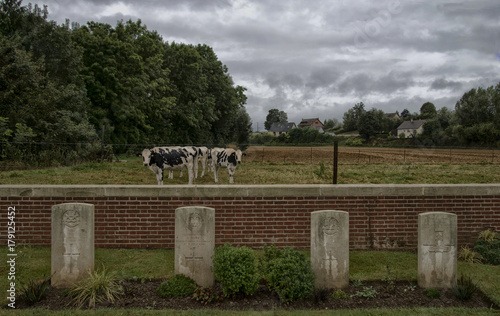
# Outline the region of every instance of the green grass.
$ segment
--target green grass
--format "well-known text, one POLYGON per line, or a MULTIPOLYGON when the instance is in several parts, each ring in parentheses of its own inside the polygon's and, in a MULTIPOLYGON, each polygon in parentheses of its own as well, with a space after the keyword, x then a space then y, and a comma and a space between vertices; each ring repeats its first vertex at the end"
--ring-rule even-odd
MULTIPOLYGON (((393 164, 339 164, 338 169, 338 184, 434 184, 441 183, 445 184, 476 183, 500 183, 500 165, 491 163, 457 164, 442 163, 438 164, 404 163, 393 164)), ((155 175, 147 168, 143 166, 140 158, 134 157, 122 157, 120 162, 85 163, 69 167, 64 167, 30 170, 0 171, 0 184, 50 184, 54 185, 69 184, 94 184, 98 185, 111 184, 140 184, 157 184, 155 175)), ((323 172, 320 163, 301 163, 261 162, 257 160, 244 161, 237 167, 234 178, 236 184, 332 184, 333 170, 332 162, 325 162, 323 172)), ((187 172, 185 169, 181 179, 178 171, 174 171, 174 179, 167 179, 167 172, 163 184, 187 184, 188 180, 187 172)), ((195 179, 194 184, 215 184, 213 172, 206 170, 206 175, 202 178, 195 179)), ((219 171, 219 184, 229 184, 228 171, 222 167, 219 171)), ((201 176, 201 165, 199 172, 201 176)))
MULTIPOLYGON (((0 315, 46 315, 92 315, 134 315, 190 315, 326 315, 364 315, 368 314, 373 315, 471 315, 498 315, 498 311, 480 310, 474 310, 462 308, 436 309, 395 309, 391 310, 373 309, 366 311, 359 310, 347 311, 304 311, 286 312, 282 311, 266 312, 205 311, 168 311, 124 310, 72 311, 58 311, 28 310, 22 311, 0 310, 0 315)), ((174 275, 174 250, 114 249, 107 249, 97 248, 95 256, 96 266, 103 266, 108 270, 123 278, 163 278, 174 275)), ((386 274, 386 266, 390 266, 392 273, 399 280, 407 280, 416 285, 417 271, 417 254, 408 252, 380 251, 350 251, 350 280, 381 280, 386 274)), ((17 255, 16 264, 16 288, 19 289, 21 284, 31 279, 36 280, 42 279, 50 274, 50 247, 41 247, 17 246, 16 251, 17 255)), ((496 303, 500 305, 500 266, 495 266, 458 262, 458 273, 470 274, 475 282, 479 283, 481 290, 496 303)), ((2 263, 0 270, 0 289, 4 294, 8 288, 8 266, 2 263)), ((3 246, 0 250, 0 257, 7 258, 7 248, 3 246)), ((2 305, 6 303, 5 298, 1 298, 2 305)), ((256 251, 257 255, 262 255, 262 251, 256 251)))

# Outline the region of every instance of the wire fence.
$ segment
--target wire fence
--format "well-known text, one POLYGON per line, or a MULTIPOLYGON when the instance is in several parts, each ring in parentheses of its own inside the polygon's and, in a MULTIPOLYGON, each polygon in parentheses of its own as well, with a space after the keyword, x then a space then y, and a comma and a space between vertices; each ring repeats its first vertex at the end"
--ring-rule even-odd
MULTIPOLYGON (((145 148, 151 148, 157 146, 169 146, 164 144, 115 144, 89 143, 10 143, 0 142, 0 170, 28 169, 49 167, 66 166, 87 162, 97 162, 118 160, 118 155, 132 156, 140 152, 145 148)), ((500 163, 500 148, 414 148, 410 147, 400 148, 360 147, 338 147, 338 165, 389 164, 434 164, 451 163, 462 164, 487 163, 496 164, 500 163)), ((250 144, 244 146, 246 155, 244 160, 248 163, 253 162, 281 164, 318 164, 322 163, 333 164, 334 156, 334 146, 317 145, 289 146, 258 146, 250 144)), ((215 146, 208 144, 196 144, 191 146, 205 146, 210 148, 215 146)))

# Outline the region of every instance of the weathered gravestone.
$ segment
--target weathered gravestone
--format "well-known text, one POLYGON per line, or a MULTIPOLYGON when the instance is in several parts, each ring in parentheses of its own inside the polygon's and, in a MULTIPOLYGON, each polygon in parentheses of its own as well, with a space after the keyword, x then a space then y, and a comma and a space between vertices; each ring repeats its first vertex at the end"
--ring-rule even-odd
POLYGON ((52 286, 61 288, 70 287, 78 281, 87 277, 89 273, 94 271, 94 205, 82 203, 66 203, 52 206, 52 219, 51 264, 51 282, 52 286))
POLYGON ((456 281, 457 275, 457 215, 443 212, 427 212, 418 215, 418 286, 425 288, 452 288, 456 281))
POLYGON ((199 206, 190 206, 176 209, 175 216, 175 273, 184 275, 192 278, 199 285, 205 287, 210 287, 214 285, 214 276, 211 267, 213 262, 212 257, 214 253, 215 241, 215 210, 211 208, 199 206))
POLYGON ((311 212, 311 263, 316 275, 316 287, 321 288, 344 288, 348 286, 349 282, 349 214, 343 211, 325 210, 320 211, 311 212))

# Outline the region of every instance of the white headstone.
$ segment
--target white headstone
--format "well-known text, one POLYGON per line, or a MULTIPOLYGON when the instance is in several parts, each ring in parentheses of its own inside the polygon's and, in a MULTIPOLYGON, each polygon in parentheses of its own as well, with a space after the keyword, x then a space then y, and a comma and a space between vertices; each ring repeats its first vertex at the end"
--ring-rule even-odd
POLYGON ((214 254, 215 240, 215 211, 213 208, 198 206, 190 206, 176 209, 175 218, 175 273, 184 275, 192 278, 199 285, 205 287, 212 287, 214 284, 214 275, 211 269, 213 261, 212 258, 214 254))
POLYGON ((427 212, 418 215, 418 286, 425 288, 452 288, 457 279, 457 215, 443 212, 427 212))
POLYGON ((94 271, 94 205, 82 203, 66 203, 52 206, 52 224, 51 259, 51 282, 52 286, 61 288, 70 287, 78 281, 87 277, 89 273, 94 271))
POLYGON ((316 275, 316 287, 321 288, 344 288, 348 286, 349 282, 349 215, 346 211, 325 210, 320 211, 311 212, 311 263, 316 275))

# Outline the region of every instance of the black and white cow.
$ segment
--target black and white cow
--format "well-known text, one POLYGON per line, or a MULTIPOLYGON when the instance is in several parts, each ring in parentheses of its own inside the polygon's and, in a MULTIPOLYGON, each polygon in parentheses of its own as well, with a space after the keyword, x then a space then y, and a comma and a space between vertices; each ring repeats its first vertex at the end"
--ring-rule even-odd
MULTIPOLYGON (((208 161, 209 154, 210 150, 206 147, 196 147, 198 151, 198 160, 201 164, 202 170, 202 174, 201 172, 200 178, 204 176, 208 161)), ((196 178, 197 176, 197 172, 196 170, 195 177, 196 178)))
POLYGON ((214 174, 215 182, 218 183, 218 169, 221 167, 227 167, 229 174, 230 178, 229 183, 234 183, 233 176, 237 165, 241 162, 242 156, 247 154, 242 153, 241 150, 236 150, 229 148, 211 148, 212 165, 214 170, 214 174))
POLYGON ((145 149, 137 155, 142 157, 144 166, 148 166, 155 174, 159 185, 163 185, 163 174, 164 170, 182 170, 185 166, 188 170, 189 185, 193 183, 194 173, 194 166, 197 165, 197 150, 192 147, 156 147, 152 149, 145 149))

